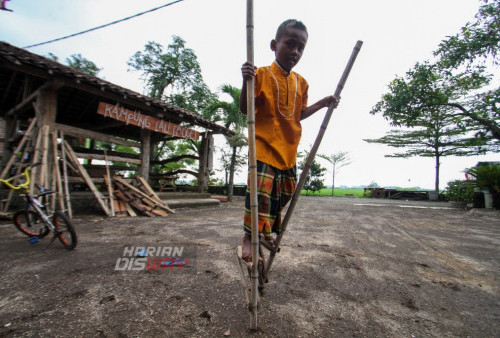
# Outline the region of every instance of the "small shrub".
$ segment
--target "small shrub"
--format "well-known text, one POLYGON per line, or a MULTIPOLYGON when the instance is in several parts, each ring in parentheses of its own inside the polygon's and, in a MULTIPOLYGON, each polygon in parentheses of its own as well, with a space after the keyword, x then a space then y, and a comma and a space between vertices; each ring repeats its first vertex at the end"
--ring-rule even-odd
POLYGON ((455 180, 448 183, 445 194, 447 200, 461 202, 472 203, 474 193, 475 185, 473 182, 465 180, 455 180))

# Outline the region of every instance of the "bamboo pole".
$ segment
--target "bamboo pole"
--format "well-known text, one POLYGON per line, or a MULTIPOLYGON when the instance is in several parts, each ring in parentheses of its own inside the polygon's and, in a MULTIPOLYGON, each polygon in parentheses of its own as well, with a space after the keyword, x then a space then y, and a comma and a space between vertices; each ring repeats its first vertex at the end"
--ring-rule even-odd
POLYGON ((68 178, 67 167, 68 163, 67 162, 66 153, 64 143, 64 132, 60 130, 61 146, 61 152, 63 167, 64 190, 64 192, 68 215, 71 220, 72 218, 72 210, 69 192, 68 178))
POLYGON ((64 143, 69 160, 76 166, 80 174, 85 181, 88 186, 93 193, 100 205, 103 210, 108 218, 110 215, 110 211, 106 203, 102 194, 98 190, 94 184, 91 178, 88 174, 84 167, 79 163, 78 158, 67 141, 64 141, 64 143))
POLYGON ((111 217, 115 217, 114 202, 114 197, 112 184, 107 155, 107 151, 105 149, 104 151, 106 170, 106 175, 105 179, 108 191, 109 200, 110 204, 110 209, 111 217))
MULTIPOLYGON (((37 134, 37 139, 36 137, 35 147, 33 155, 32 163, 36 163, 40 161, 41 150, 42 136, 42 129, 38 127, 37 134)), ((31 176, 32 178, 30 184, 30 191, 33 192, 34 190, 36 178, 38 177, 39 170, 39 166, 36 166, 32 168, 31 172, 31 176)))
MULTIPOLYGON (((0 178, 5 179, 5 178, 8 173, 18 154, 24 146, 27 140, 29 140, 33 138, 33 129, 36 125, 36 118, 33 118, 24 135, 18 145, 13 152, 13 153, 0 175, 0 178)), ((24 156, 24 151, 23 154, 24 156)))
MULTIPOLYGON (((249 155, 250 206, 251 210, 251 250, 252 256, 251 279, 251 301, 249 308, 251 313, 250 320, 250 330, 257 330, 258 326, 258 318, 257 314, 258 308, 258 285, 259 281, 258 270, 258 248, 259 244, 258 221, 258 207, 257 184, 257 164, 256 157, 255 124, 254 84, 254 79, 252 78, 247 80, 247 123, 248 133, 249 155)), ((254 44, 253 33, 254 29, 253 14, 253 0, 247 0, 247 20, 246 25, 247 47, 247 62, 254 65, 254 44)))
MULTIPOLYGON (((6 199, 2 201, 1 210, 2 213, 7 213, 8 210, 11 202, 14 191, 13 189, 9 189, 6 199)), ((14 176, 16 177, 21 174, 23 166, 26 153, 26 149, 24 149, 16 169, 16 172, 14 176)), ((15 178, 14 180, 13 178, 12 184, 13 184, 17 183, 18 179, 19 178, 15 178)))
MULTIPOLYGON (((10 172, 12 166, 19 153, 22 149, 21 155, 18 161, 16 171, 14 176, 18 176, 23 170, 24 163, 27 158, 28 151, 33 145, 34 140, 33 139, 34 135, 33 128, 36 122, 35 118, 34 121, 30 124, 18 146, 16 148, 3 171, 0 178, 6 178, 3 176, 10 172)), ((1 212, 6 213, 7 212, 15 190, 9 189, 6 199, 2 201, 1 208, 1 212)), ((12 183, 16 183, 19 179, 17 178, 12 181, 12 183)))
POLYGON ((58 156, 57 143, 57 131, 53 131, 52 133, 51 131, 52 143, 52 149, 54 156, 54 170, 57 187, 56 192, 57 190, 57 196, 60 210, 64 210, 65 209, 63 197, 63 190, 61 178, 61 174, 59 166, 58 156))
POLYGON ((50 189, 48 185, 48 174, 49 170, 48 165, 49 161, 48 157, 49 153, 49 131, 50 127, 47 125, 43 125, 41 129, 42 135, 42 151, 41 164, 38 184, 42 186, 50 189))
MULTIPOLYGON (((57 177, 55 167, 53 167, 48 171, 50 172, 50 176, 48 177, 50 185, 50 190, 52 191, 56 191, 56 193, 46 196, 46 199, 50 197, 50 203, 48 207, 49 212, 50 211, 54 211, 58 209, 57 204, 57 194, 58 196, 56 184, 57 186, 57 177)), ((50 168, 50 166, 52 164, 48 164, 50 168)))
MULTIPOLYGON (((282 223, 282 230, 275 243, 275 249, 271 251, 268 260, 266 267, 264 270, 264 281, 267 277, 280 244, 281 240, 293 212, 312 163, 314 159, 332 115, 334 108, 333 102, 329 107, 326 113, 318 134, 301 173, 296 189, 293 195, 289 206, 282 223)), ((338 84, 334 94, 335 97, 339 98, 356 58, 361 48, 363 41, 357 41, 338 84)))

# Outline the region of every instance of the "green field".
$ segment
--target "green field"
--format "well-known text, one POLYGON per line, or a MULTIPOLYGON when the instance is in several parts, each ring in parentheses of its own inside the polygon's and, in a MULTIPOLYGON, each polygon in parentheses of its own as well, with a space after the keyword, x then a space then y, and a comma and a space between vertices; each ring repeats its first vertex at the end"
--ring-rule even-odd
MULTIPOLYGON (((354 197, 363 197, 364 189, 352 189, 346 188, 348 189, 335 188, 334 192, 334 196, 341 197, 343 197, 347 195, 354 195, 354 197)), ((309 192, 309 196, 331 196, 332 194, 332 190, 331 188, 327 188, 314 193, 309 192)), ((306 191, 302 189, 301 195, 306 195, 306 191)))

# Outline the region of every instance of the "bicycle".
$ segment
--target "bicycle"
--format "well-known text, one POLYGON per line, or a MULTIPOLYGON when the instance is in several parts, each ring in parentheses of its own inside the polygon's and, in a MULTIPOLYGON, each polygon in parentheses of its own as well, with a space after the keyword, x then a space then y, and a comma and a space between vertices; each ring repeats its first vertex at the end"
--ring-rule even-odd
POLYGON ((47 203, 42 204, 37 198, 42 197, 42 203, 45 196, 55 193, 55 191, 49 190, 40 185, 37 185, 40 192, 37 196, 30 194, 30 170, 34 167, 40 165, 40 163, 35 163, 28 166, 24 169, 23 173, 4 180, 0 178, 0 183, 4 184, 11 189, 16 190, 23 190, 26 201, 26 208, 13 213, 13 222, 18 230, 30 237, 30 243, 36 243, 51 232, 53 233, 53 237, 48 246, 50 246, 57 237, 66 249, 73 250, 77 244, 77 236, 73 225, 67 215, 62 210, 56 210, 50 213, 48 207, 47 203), (13 180, 24 177, 25 182, 17 185, 13 185, 13 180))

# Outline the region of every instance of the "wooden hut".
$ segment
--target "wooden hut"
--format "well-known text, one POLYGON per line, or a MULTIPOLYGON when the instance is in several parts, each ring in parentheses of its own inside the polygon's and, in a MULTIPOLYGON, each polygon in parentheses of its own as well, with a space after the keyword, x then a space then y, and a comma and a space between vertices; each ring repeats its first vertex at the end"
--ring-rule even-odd
POLYGON ((36 182, 49 187, 57 188, 63 174, 62 158, 78 159, 79 165, 67 160, 69 167, 80 173, 80 178, 68 178, 69 182, 81 181, 86 183, 85 174, 93 180, 103 177, 92 173, 105 173, 104 169, 113 171, 126 169, 136 171, 138 175, 147 180, 151 178, 152 150, 160 141, 186 138, 201 141, 199 153, 195 158, 199 160, 199 171, 190 173, 197 175, 200 191, 206 190, 211 162, 214 134, 232 134, 229 130, 192 112, 140 94, 93 76, 81 72, 44 57, 37 55, 4 42, 0 42, 0 143, 2 178, 7 177, 26 163, 38 161, 43 163, 33 175, 36 182), (95 146, 100 142, 136 148, 140 150, 138 155, 103 150, 95 146), (123 165, 110 167, 94 160, 105 160, 123 165))

